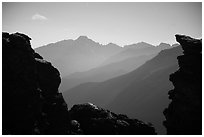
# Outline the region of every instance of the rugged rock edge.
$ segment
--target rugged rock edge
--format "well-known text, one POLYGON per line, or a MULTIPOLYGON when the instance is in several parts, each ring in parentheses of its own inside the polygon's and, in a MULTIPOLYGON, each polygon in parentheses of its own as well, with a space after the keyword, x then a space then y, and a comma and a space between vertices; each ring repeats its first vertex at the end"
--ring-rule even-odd
POLYGON ((174 84, 174 89, 168 92, 170 100, 172 100, 168 107, 164 110, 164 114, 166 119, 163 123, 167 130, 167 134, 176 135, 198 135, 202 134, 202 39, 194 39, 188 36, 182 35, 176 35, 176 39, 182 47, 184 55, 179 56, 177 57, 179 66, 179 70, 174 73, 170 75, 170 81, 174 84))

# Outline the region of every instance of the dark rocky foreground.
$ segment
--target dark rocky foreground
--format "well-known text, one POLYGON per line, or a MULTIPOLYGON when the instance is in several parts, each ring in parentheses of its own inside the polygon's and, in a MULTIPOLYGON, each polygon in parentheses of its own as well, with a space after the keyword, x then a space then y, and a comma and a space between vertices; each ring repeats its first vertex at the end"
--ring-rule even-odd
POLYGON ((174 84, 174 89, 169 92, 169 99, 172 100, 167 109, 164 110, 164 114, 166 118, 166 121, 164 121, 164 125, 167 129, 167 134, 171 134, 175 135, 181 134, 185 135, 188 134, 202 134, 202 40, 194 39, 187 36, 181 35, 176 35, 176 39, 181 45, 184 51, 182 56, 178 56, 179 70, 174 73, 170 75, 170 81, 174 84))
POLYGON ((126 116, 121 114, 116 114, 98 107, 90 103, 77 105, 73 106, 69 112, 62 95, 58 90, 61 80, 59 71, 51 65, 51 63, 46 61, 37 53, 31 48, 30 42, 31 38, 24 34, 18 33, 13 34, 3 33, 2 36, 2 134, 9 134, 14 135, 25 134, 29 135, 34 134, 48 135, 65 134, 94 134, 98 135, 103 134, 156 134, 154 129, 152 126, 136 119, 130 119, 126 116))
MULTIPOLYGON (((107 110, 105 110, 94 105, 90 103, 88 103, 84 104, 74 105, 69 112, 70 118, 73 119, 71 123, 76 120, 80 123, 78 124, 77 124, 83 132, 84 134, 107 135, 112 135, 117 134, 115 135, 126 134, 126 135, 131 134, 140 135, 145 134, 147 135, 156 134, 153 127, 152 127, 150 123, 149 124, 145 124, 145 123, 136 119, 129 119, 126 115, 120 114, 116 114, 107 110)), ((78 129, 73 126, 71 127, 76 129, 78 129)), ((74 131, 76 130, 71 130, 74 131)))

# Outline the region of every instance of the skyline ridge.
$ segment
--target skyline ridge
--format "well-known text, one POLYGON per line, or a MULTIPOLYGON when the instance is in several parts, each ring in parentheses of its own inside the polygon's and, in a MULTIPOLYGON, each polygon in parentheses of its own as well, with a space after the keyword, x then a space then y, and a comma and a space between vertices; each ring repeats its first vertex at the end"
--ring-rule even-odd
POLYGON ((120 45, 116 44, 118 43, 110 42, 106 44, 103 44, 99 42, 94 40, 88 36, 86 35, 81 35, 77 37, 78 38, 72 39, 70 38, 61 40, 54 42, 50 43, 37 47, 38 48, 50 45, 50 44, 54 44, 65 41, 72 41, 85 40, 89 40, 93 42, 97 43, 102 46, 106 46, 111 45, 122 47, 132 46, 140 44, 147 44, 153 46, 159 46, 164 43, 165 44, 170 44, 168 45, 172 46, 176 44, 178 44, 178 42, 172 43, 172 44, 164 42, 161 41, 160 43, 156 45, 143 41, 135 42, 130 44, 120 45))

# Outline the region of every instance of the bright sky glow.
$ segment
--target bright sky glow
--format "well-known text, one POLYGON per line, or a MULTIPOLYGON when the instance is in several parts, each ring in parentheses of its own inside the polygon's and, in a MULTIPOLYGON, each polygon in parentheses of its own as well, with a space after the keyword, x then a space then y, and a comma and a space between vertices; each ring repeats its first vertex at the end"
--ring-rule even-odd
POLYGON ((22 32, 30 36, 32 39, 31 43, 34 48, 50 43, 66 39, 75 39, 81 35, 85 35, 97 42, 104 44, 111 42, 115 43, 121 46, 143 41, 152 44, 157 45, 161 42, 164 42, 172 44, 176 42, 174 35, 177 34, 186 34, 199 39, 202 35, 202 2, 192 3, 172 3, 174 2, 166 3, 162 3, 156 2, 152 3, 130 2, 126 3, 112 2, 103 3, 99 2, 95 3, 82 2, 74 3, 69 2, 65 3, 60 2, 58 3, 40 2, 36 3, 32 2, 27 3, 23 2, 8 2, 10 3, 2 2, 2 30, 12 33, 15 32, 22 32))

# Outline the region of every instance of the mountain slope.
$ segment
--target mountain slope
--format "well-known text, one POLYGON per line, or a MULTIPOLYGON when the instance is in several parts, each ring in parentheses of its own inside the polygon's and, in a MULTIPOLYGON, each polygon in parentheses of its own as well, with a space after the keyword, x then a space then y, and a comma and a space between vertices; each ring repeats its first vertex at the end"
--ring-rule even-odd
MULTIPOLYGON (((180 49, 170 49, 166 54, 164 50, 158 56, 154 58, 157 63, 155 62, 157 66, 152 68, 153 64, 145 67, 147 68, 151 68, 151 71, 146 71, 147 75, 138 81, 138 80, 133 82, 119 94, 118 95, 107 107, 108 108, 117 112, 120 113, 126 112, 130 117, 134 117, 137 116, 142 119, 147 121, 151 121, 153 123, 160 134, 166 134, 165 129, 162 124, 162 122, 164 119, 163 114, 162 116, 163 109, 168 103, 167 91, 172 88, 172 84, 169 81, 169 74, 173 72, 174 70, 178 69, 178 66, 176 62, 176 57, 181 54, 181 49, 182 48, 178 47, 180 49)), ((145 69, 144 66, 143 69, 145 69)))
POLYGON ((134 57, 126 59, 122 61, 113 63, 103 66, 94 68, 87 71, 81 72, 77 72, 63 78, 62 77, 62 82, 60 86, 60 91, 63 92, 72 88, 80 84, 90 82, 100 82, 116 77, 127 73, 137 68, 143 64, 148 60, 154 57, 156 55, 154 54, 150 55, 142 55, 138 57, 134 57))
POLYGON ((162 43, 158 46, 154 46, 150 44, 144 42, 140 42, 138 43, 124 46, 123 51, 119 52, 119 53, 112 56, 103 62, 100 66, 102 66, 113 63, 114 62, 119 62, 132 57, 137 57, 145 55, 148 56, 150 55, 159 53, 160 51, 164 49, 171 48, 171 45, 163 43, 162 43))
MULTIPOLYGON (((102 106, 106 106, 106 107, 116 111, 122 111, 126 107, 126 113, 132 116, 132 111, 134 110, 127 110, 129 108, 128 104, 129 99, 131 102, 131 97, 137 96, 140 98, 147 96, 150 93, 154 95, 152 98, 157 101, 166 105, 166 102, 161 98, 157 98, 162 90, 168 86, 161 87, 159 91, 152 90, 153 87, 160 87, 162 83, 164 85, 166 84, 162 82, 167 82, 166 85, 171 86, 171 84, 168 80, 168 76, 169 74, 177 69, 176 57, 181 54, 181 50, 180 46, 174 48, 161 51, 158 55, 137 69, 127 74, 99 83, 88 83, 82 84, 78 86, 63 93, 65 100, 70 103, 68 105, 73 105, 74 103, 93 102, 98 105, 102 106), (141 88, 140 92, 134 92, 138 86, 144 87, 148 87, 145 82, 149 81, 151 88, 141 88), (161 81, 157 80, 163 75, 167 80, 161 81), (125 94, 124 98, 119 99, 122 95, 119 94, 129 93, 127 97, 125 94), (114 104, 118 106, 116 108, 114 104), (127 104, 123 104, 123 102, 126 103, 127 104), (117 105, 118 103, 121 105, 117 105), (118 108, 121 107, 121 109, 118 108), (153 83, 150 82, 155 82, 153 83)), ((143 104, 143 107, 149 107, 152 102, 150 101, 146 101, 147 104, 143 104)), ((145 113, 149 113, 153 110, 145 109, 148 111, 145 113)), ((136 97, 132 102, 137 101, 136 97)), ((144 111, 140 109, 136 109, 138 111, 144 111)), ((130 109, 134 109, 135 107, 130 107, 130 109)), ((147 100, 149 98, 144 98, 147 100)), ((135 104, 134 102, 132 106, 135 104)), ((153 106, 156 107, 158 106, 153 106)), ((158 124, 157 127, 158 129, 158 124)))
POLYGON ((171 46, 167 44, 161 48, 158 46, 156 47, 147 43, 143 42, 126 46, 123 48, 115 44, 111 43, 110 43, 106 45, 102 45, 90 39, 86 36, 80 36, 78 39, 74 40, 68 39, 70 40, 65 40, 54 43, 49 44, 35 49, 35 51, 39 53, 47 60, 52 62, 54 66, 58 68, 62 77, 62 78, 76 72, 80 72, 87 71, 96 67, 103 66, 107 65, 111 63, 118 62, 122 61, 128 58, 141 56, 142 55, 146 55, 155 54, 165 48, 170 48, 171 46))
POLYGON ((93 41, 87 37, 85 36, 80 36, 78 39, 74 40, 65 40, 47 45, 42 47, 36 48, 35 51, 39 53, 47 60, 51 61, 55 67, 59 68, 60 74, 61 72, 62 77, 78 71, 85 71, 92 68, 96 67, 104 61, 109 57, 121 51, 123 47, 120 47, 114 44, 102 45, 93 41))
MULTIPOLYGON (((120 52, 111 56, 105 60, 102 64, 97 67, 90 69, 86 71, 78 72, 73 73, 67 76, 62 76, 62 83, 60 86, 60 91, 63 92, 72 88, 80 84, 88 82, 100 82, 119 76, 127 73, 131 71, 132 71, 140 66, 148 60, 152 58, 157 54, 163 49, 166 49, 171 48, 175 46, 170 46, 169 44, 163 43, 159 44, 158 46, 154 46, 144 42, 138 42, 140 43, 125 46, 120 52)), ((117 47, 117 45, 112 44, 114 43, 110 43, 105 47, 117 47)))

